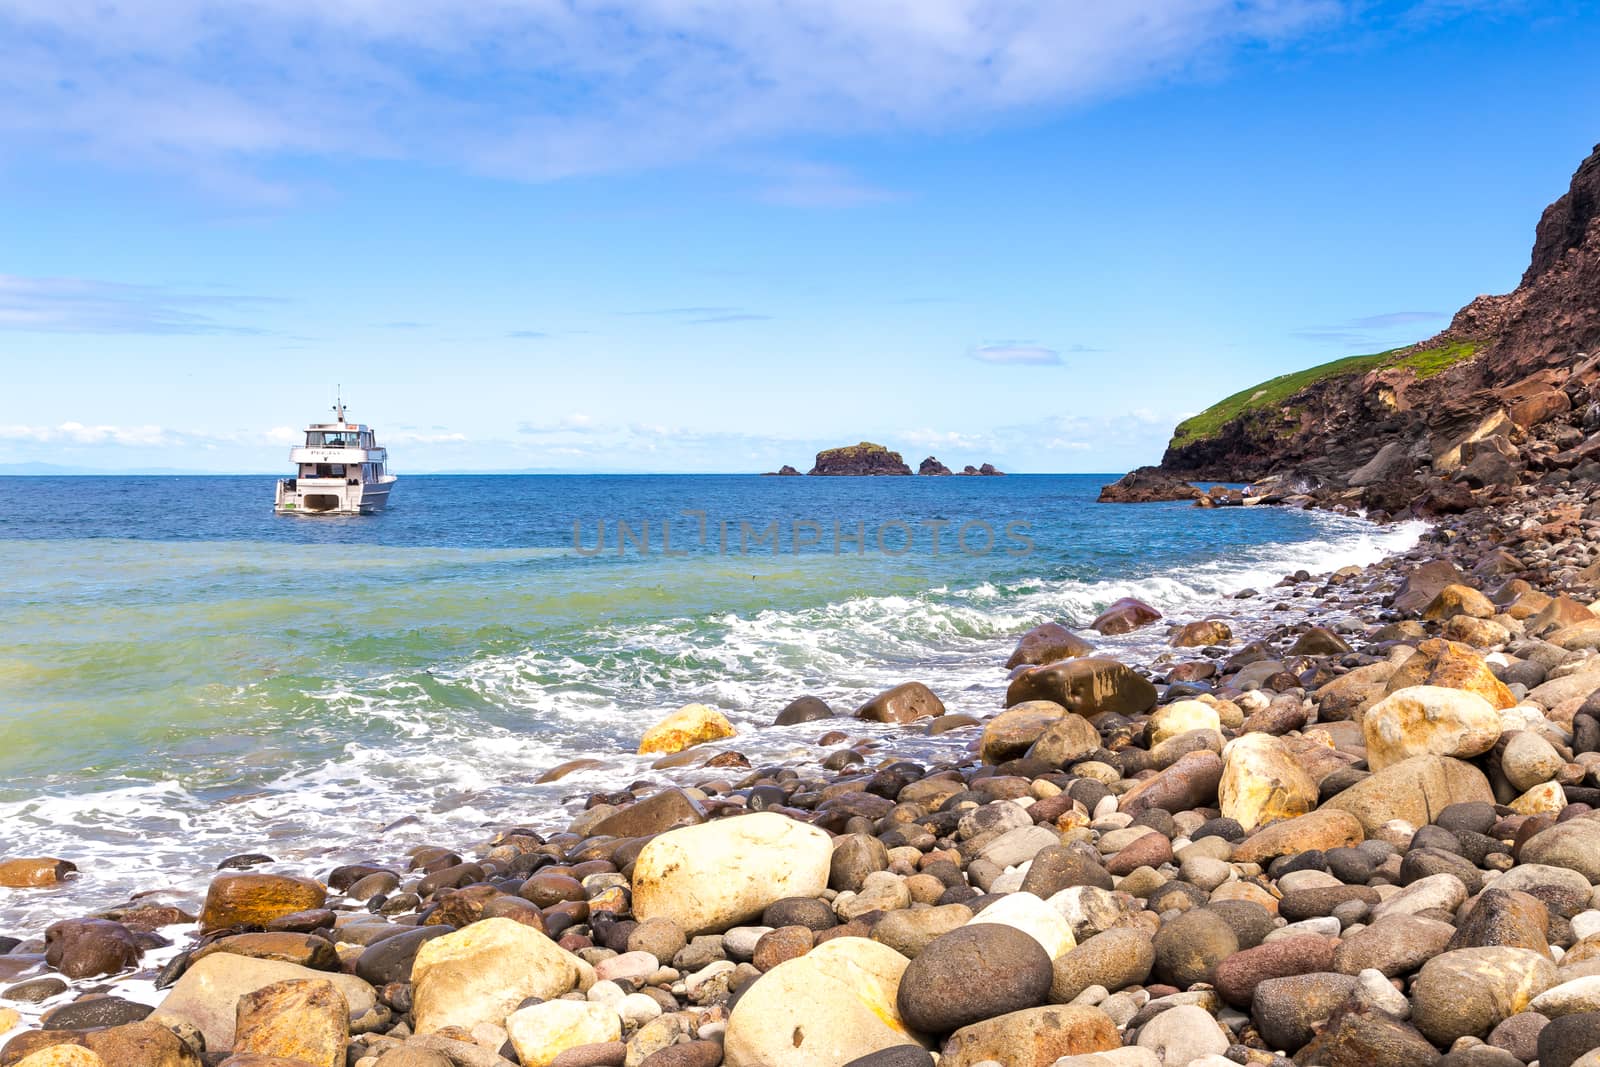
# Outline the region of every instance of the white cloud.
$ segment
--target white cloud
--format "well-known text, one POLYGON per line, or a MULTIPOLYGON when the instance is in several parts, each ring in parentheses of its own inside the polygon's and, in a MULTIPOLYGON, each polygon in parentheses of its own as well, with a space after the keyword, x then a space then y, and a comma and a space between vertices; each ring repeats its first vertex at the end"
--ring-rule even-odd
POLYGON ((70 421, 53 426, 0 425, 0 440, 25 443, 42 444, 142 446, 160 446, 174 443, 175 438, 158 425, 125 427, 110 425, 89 425, 70 421))
POLYGON ((918 449, 982 449, 993 444, 992 440, 985 435, 950 431, 938 431, 926 429, 900 431, 895 440, 918 449))
POLYGON ((463 443, 469 440, 465 434, 458 432, 448 432, 434 433, 399 430, 382 433, 378 441, 381 446, 418 444, 429 445, 463 443))
POLYGON ((0 273, 0 330, 59 333, 226 334, 260 333, 254 328, 221 321, 214 316, 219 312, 232 312, 264 301, 232 294, 183 292, 161 287, 62 277, 32 277, 0 273))
POLYGON ((1005 365, 1060 365, 1062 361, 1059 350, 1031 342, 1019 341, 1001 341, 978 346, 971 350, 972 358, 987 363, 1005 365))
MULTIPOLYGON (((452 0, 155 0, 139 4, 75 0, 0 0, 0 147, 28 140, 122 164, 165 166, 272 197, 274 185, 247 173, 255 163, 291 156, 418 159, 516 178, 544 179, 676 162, 733 146, 762 146, 781 136, 942 129, 1022 110, 1094 99, 1215 62, 1239 47, 1292 40, 1340 20, 1355 0, 1125 0, 1098 4, 1037 0, 516 0, 464 5, 452 0)), ((884 194, 843 171, 773 175, 768 198, 803 204, 858 202, 884 194)))

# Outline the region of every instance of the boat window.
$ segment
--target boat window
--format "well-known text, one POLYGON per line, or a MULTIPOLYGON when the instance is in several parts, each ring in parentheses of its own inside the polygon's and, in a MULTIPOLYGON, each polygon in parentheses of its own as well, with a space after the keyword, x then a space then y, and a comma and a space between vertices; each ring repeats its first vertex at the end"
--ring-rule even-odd
POLYGON ((306 437, 306 447, 322 447, 324 435, 320 432, 308 431, 306 437))

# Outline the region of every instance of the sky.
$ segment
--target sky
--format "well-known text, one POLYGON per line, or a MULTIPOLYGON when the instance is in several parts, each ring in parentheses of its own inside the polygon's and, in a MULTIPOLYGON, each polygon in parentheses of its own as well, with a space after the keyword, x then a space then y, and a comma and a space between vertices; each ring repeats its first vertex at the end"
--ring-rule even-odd
POLYGON ((678 472, 807 469, 817 449, 866 439, 956 467, 987 462, 1015 472, 1114 472, 1157 461, 1176 421, 1241 388, 1292 369, 1426 339, 1477 293, 1509 291, 1526 265, 1536 219, 1600 136, 1600 12, 1585 3, 1451 0, 493 0, 468 7, 445 0, 0 0, 0 469, 288 471, 287 447, 344 392, 351 418, 374 425, 396 472, 521 470, 678 472))

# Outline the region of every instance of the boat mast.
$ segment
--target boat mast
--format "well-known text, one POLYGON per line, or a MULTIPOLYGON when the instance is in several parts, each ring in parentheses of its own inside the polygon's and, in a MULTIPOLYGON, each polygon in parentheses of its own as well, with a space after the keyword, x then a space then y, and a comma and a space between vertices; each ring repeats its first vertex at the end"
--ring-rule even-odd
POLYGON ((333 409, 336 415, 336 421, 342 425, 345 421, 345 407, 342 402, 342 385, 336 385, 336 404, 333 409))

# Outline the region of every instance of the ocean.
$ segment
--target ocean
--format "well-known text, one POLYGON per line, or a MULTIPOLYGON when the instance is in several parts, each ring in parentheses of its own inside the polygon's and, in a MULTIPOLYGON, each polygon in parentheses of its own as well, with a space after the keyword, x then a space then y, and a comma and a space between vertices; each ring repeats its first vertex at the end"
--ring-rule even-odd
MULTIPOLYGON (((757 763, 818 757, 817 737, 840 724, 767 727, 789 700, 814 693, 843 714, 893 683, 922 680, 955 712, 992 713, 1005 687, 1004 661, 1020 632, 1049 619, 1082 628, 1111 599, 1135 594, 1185 622, 1244 586, 1266 589, 1287 572, 1367 563, 1416 543, 1419 524, 1377 527, 1353 517, 1278 508, 1200 510, 1187 504, 1097 505, 1094 495, 1112 475, 785 479, 750 476, 402 476, 387 513, 353 518, 275 516, 270 477, 0 477, 0 855, 55 855, 78 862, 83 877, 55 891, 0 892, 0 932, 32 931, 67 908, 111 905, 148 890, 195 891, 225 856, 260 851, 304 869, 362 858, 392 859, 422 840, 470 845, 491 822, 557 827, 590 792, 659 777, 633 749, 649 724, 688 701, 715 705, 740 729, 733 746, 757 763), (538 785, 548 768, 581 756, 604 766, 538 785)), ((1166 639, 1162 626, 1095 643, 1113 655, 1156 656, 1166 639)), ((959 731, 925 742, 929 758, 957 753, 971 738, 959 731)), ((896 728, 845 722, 852 737, 896 728)))

